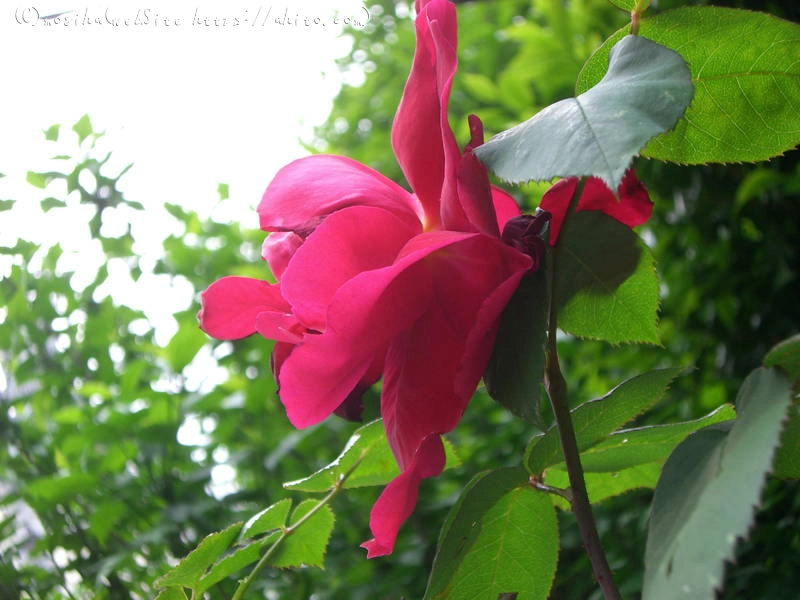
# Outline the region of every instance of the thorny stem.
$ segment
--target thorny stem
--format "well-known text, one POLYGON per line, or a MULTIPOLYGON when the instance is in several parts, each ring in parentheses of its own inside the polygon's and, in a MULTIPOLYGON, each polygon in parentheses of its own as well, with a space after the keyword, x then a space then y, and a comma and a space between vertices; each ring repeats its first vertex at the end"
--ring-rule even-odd
POLYGON ((339 478, 327 494, 307 513, 295 523, 283 529, 279 537, 264 554, 245 579, 240 582, 231 600, 241 600, 249 587, 253 582, 258 574, 276 554, 283 542, 315 514, 330 502, 341 490, 346 480, 359 466, 363 458, 363 455, 343 474, 339 478))
MULTIPOLYGON (((567 385, 560 368, 557 349, 557 316, 558 306, 552 297, 557 266, 562 251, 557 242, 552 255, 550 274, 551 299, 549 317, 546 365, 546 384, 557 425, 570 483, 572 509, 575 515, 583 545, 590 560, 594 574, 606 600, 620 600, 621 596, 614 582, 611 571, 600 541, 585 484, 578 446, 567 399, 567 385)), ((564 239, 571 216, 575 211, 586 182, 586 178, 580 178, 572 197, 561 228, 560 239, 564 239)))

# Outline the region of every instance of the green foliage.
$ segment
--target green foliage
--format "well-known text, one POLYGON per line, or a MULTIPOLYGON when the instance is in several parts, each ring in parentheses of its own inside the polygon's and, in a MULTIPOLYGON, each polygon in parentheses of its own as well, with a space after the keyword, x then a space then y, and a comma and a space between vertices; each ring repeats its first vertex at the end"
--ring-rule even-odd
POLYGON ((598 211, 581 211, 573 216, 559 237, 558 254, 558 270, 555 283, 554 299, 561 307, 559 314, 559 328, 577 336, 604 340, 612 343, 631 342, 659 343, 657 312, 659 301, 658 280, 650 251, 628 227, 598 211))
POLYGON ((94 133, 90 119, 88 115, 84 115, 73 125, 72 129, 78 136, 79 143, 83 143, 85 139, 94 133))
MULTIPOLYGON (((762 13, 714 7, 685 7, 643 19, 639 31, 640 35, 679 52, 689 65, 695 89, 694 100, 674 130, 651 141, 642 153, 647 157, 687 164, 766 160, 791 149, 800 144, 800 121, 795 100, 800 94, 800 26, 762 13)), ((629 31, 626 27, 612 37, 594 54, 581 73, 577 86, 578 91, 588 90, 600 80, 610 48, 629 31)))
MULTIPOLYGON (((590 503, 597 504, 632 490, 644 488, 651 489, 655 487, 662 468, 662 462, 652 462, 637 465, 614 471, 602 473, 586 473, 584 477, 590 503)), ((562 468, 556 467, 548 468, 543 478, 544 483, 555 488, 565 489, 569 487, 568 473, 562 468)), ((557 506, 564 510, 569 510, 570 506, 564 498, 556 497, 554 501, 557 506)))
POLYGON ((334 524, 334 515, 329 506, 325 505, 312 514, 312 510, 320 504, 314 500, 305 500, 298 505, 292 514, 289 526, 292 533, 280 547, 278 551, 272 558, 270 563, 278 567, 298 567, 302 565, 322 567, 326 549, 334 524), (300 520, 308 516, 301 524, 300 520))
POLYGON ((764 358, 763 363, 765 367, 779 367, 785 371, 791 379, 795 380, 800 378, 800 335, 796 335, 781 342, 772 348, 764 358))
POLYGON ((575 98, 563 100, 549 106, 525 122, 497 135, 475 151, 478 158, 503 180, 515 183, 527 181, 546 181, 558 177, 581 176, 596 176, 602 179, 610 189, 616 190, 632 160, 651 138, 671 129, 681 116, 692 98, 693 89, 687 65, 676 52, 637 36, 626 36, 615 44, 609 55, 607 72, 601 81, 575 98))
POLYGON ((692 435, 679 446, 667 461, 657 487, 652 509, 646 556, 644 598, 651 599, 684 597, 689 598, 712 598, 722 583, 722 564, 733 555, 736 539, 748 531, 778 442, 783 421, 791 399, 791 386, 786 376, 775 370, 762 368, 753 372, 745 381, 736 402, 737 417, 735 421, 708 427, 692 435))
MULTIPOLYGON (((305 432, 296 432, 284 418, 266 362, 270 344, 256 339, 237 341, 235 354, 227 343, 212 346, 195 324, 196 305, 175 313, 173 324, 158 324, 159 338, 147 315, 112 293, 118 284, 125 285, 145 274, 165 289, 184 286, 194 293, 242 263, 241 252, 257 257, 261 234, 244 234, 237 226, 212 222, 187 209, 171 206, 173 215, 148 207, 148 220, 171 220, 176 233, 166 239, 163 257, 141 257, 135 250, 138 239, 130 226, 108 229, 103 224, 136 219, 143 205, 122 195, 118 181, 128 170, 109 170, 108 155, 99 152, 104 138, 92 133, 92 143, 75 150, 63 127, 57 142, 62 155, 42 177, 28 176, 44 198, 38 218, 58 219, 69 211, 86 217, 71 233, 92 260, 80 260, 57 245, 42 246, 22 239, 0 248, 0 268, 9 270, 0 277, 0 363, 6 386, 1 392, 0 431, 5 442, 0 451, 0 533, 4 539, 0 571, 0 597, 18 598, 23 591, 33 598, 61 597, 66 584, 76 597, 109 598, 156 597, 155 580, 169 571, 176 558, 189 555, 209 531, 221 531, 285 496, 280 482, 298 478, 330 458, 330 447, 346 439, 352 427, 338 421, 316 431, 313 443, 305 432), (220 466, 235 470, 235 486, 223 498, 214 475, 220 466), (84 186, 93 176, 97 186, 84 186)), ((259 558, 269 532, 226 547, 195 583, 198 590, 213 584, 212 598, 231 595, 236 582, 228 577, 252 557, 259 558)), ((368 534, 362 510, 346 505, 338 517, 357 538, 339 549, 335 559, 351 563, 364 556, 356 544, 368 534)), ((301 595, 309 576, 277 571, 269 580, 254 584, 252 590, 301 595)), ((185 594, 174 586, 158 596, 182 598, 185 594)), ((334 596, 343 582, 330 582, 328 588, 334 596)), ((9 201, 7 214, 14 215, 19 203, 9 201)))
POLYGON ((700 419, 685 422, 626 429, 615 432, 604 441, 583 452, 581 457, 584 469, 589 472, 613 472, 646 463, 664 461, 681 441, 692 432, 707 426, 734 419, 736 415, 732 405, 726 404, 700 419))
POLYGON ((286 524, 292 503, 290 499, 284 498, 255 515, 246 523, 242 529, 241 536, 242 539, 250 538, 263 533, 283 528, 286 524))
MULTIPOLYGON (((706 426, 736 418, 733 406, 725 405, 706 416, 693 421, 620 430, 612 434, 604 441, 583 451, 581 457, 590 503, 595 504, 638 488, 655 488, 664 462, 677 445, 691 433, 706 426)), ((546 469, 543 482, 556 488, 569 488, 569 480, 565 465, 561 463, 546 469)), ((555 498, 556 504, 564 510, 571 508, 563 498, 555 498)))
POLYGON ((518 467, 479 474, 467 485, 458 501, 451 510, 442 528, 433 567, 425 596, 426 600, 496 599, 502 594, 515 594, 518 600, 547 599, 558 561, 558 533, 555 512, 549 497, 529 486, 526 472, 518 467), (536 552, 530 552, 532 540, 536 545, 536 552))
MULTIPOLYGON (((367 486, 385 485, 400 473, 387 440, 382 420, 378 419, 357 429, 348 441, 340 455, 329 464, 311 475, 298 480, 285 483, 284 487, 289 490, 309 492, 328 492, 346 473, 350 473, 342 486, 346 488, 353 488, 367 486)), ((451 445, 444 440, 447 460, 446 468, 457 466, 459 461, 451 445)))
MULTIPOLYGON (((774 475, 778 477, 800 479, 800 396, 795 395, 789 413, 788 419, 784 427, 779 448, 773 464, 774 475)), ((796 392, 800 373, 800 336, 796 335, 773 347, 764 358, 763 363, 764 367, 777 367, 783 370, 794 382, 794 387, 796 392)))
POLYGON ((544 261, 539 270, 524 277, 504 311, 493 350, 484 378, 488 393, 498 402, 516 415, 533 424, 541 430, 546 428, 541 407, 543 396, 541 383, 544 375, 545 357, 544 347, 546 342, 549 305, 548 269, 544 261))
MULTIPOLYGON (((646 410, 662 398, 671 382, 683 369, 663 369, 645 373, 627 380, 609 392, 604 397, 589 401, 575 408, 571 413, 579 449, 583 452, 601 442, 610 434, 626 423, 646 410)), ((563 458, 557 428, 554 424, 547 432, 532 439, 525 451, 524 463, 530 474, 539 475, 549 466, 562 462, 563 458)))
POLYGON ((182 586, 190 588, 196 588, 207 569, 216 561, 237 537, 242 527, 242 523, 235 523, 222 531, 210 534, 200 542, 201 543, 173 569, 155 582, 158 587, 182 586))

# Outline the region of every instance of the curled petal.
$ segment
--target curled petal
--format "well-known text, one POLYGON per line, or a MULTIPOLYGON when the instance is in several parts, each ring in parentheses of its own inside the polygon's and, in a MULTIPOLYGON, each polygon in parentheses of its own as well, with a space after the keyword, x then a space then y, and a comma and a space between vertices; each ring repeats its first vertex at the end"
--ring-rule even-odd
POLYGON ((416 198, 388 178, 356 161, 345 157, 326 155, 316 155, 296 160, 280 170, 268 187, 258 207, 261 228, 267 231, 293 231, 302 238, 306 238, 327 215, 343 208, 360 205, 378 207, 419 220, 421 216, 421 208, 416 198))
POLYGON ((423 478, 435 476, 441 473, 445 465, 445 454, 441 439, 436 435, 432 435, 423 442, 409 467, 387 485, 372 508, 370 516, 370 527, 374 537, 361 545, 368 553, 368 559, 392 553, 399 528, 412 513, 416 504, 420 483, 423 478))
POLYGON ((334 213, 322 223, 297 251, 281 279, 281 290, 284 297, 292 306, 294 314, 309 328, 322 331, 326 329, 328 307, 334 295, 344 283, 363 272, 391 265, 406 242, 420 231, 420 224, 418 220, 404 219, 385 209, 366 206, 353 206, 334 213))
MULTIPOLYGON (((588 210, 599 210, 631 228, 642 224, 650 218, 653 206, 646 189, 636 177, 634 171, 628 170, 618 188, 618 199, 600 179, 592 177, 588 178, 577 207, 577 211, 588 210)), ((550 245, 555 245, 571 198, 575 191, 578 179, 570 178, 559 181, 545 193, 539 207, 553 214, 550 226, 550 245)))
MULTIPOLYGON (((457 223, 449 219, 444 219, 448 229, 453 229, 465 231, 476 231, 490 236, 499 237, 500 233, 493 203, 493 197, 486 168, 475 156, 471 151, 467 151, 461 158, 458 165, 457 174, 458 203, 465 222, 457 223)), ((445 210, 443 205, 443 215, 445 210)))
POLYGON ((251 278, 230 276, 216 281, 200 295, 202 306, 198 316, 202 330, 215 338, 230 340, 246 337, 256 332, 256 323, 258 315, 263 312, 289 313, 291 309, 289 305, 283 298, 277 285, 251 278))
POLYGON ((499 238, 501 229, 498 228, 492 192, 486 167, 473 155, 473 149, 484 143, 483 124, 477 116, 470 114, 468 119, 471 133, 471 140, 457 163, 456 172, 456 195, 443 194, 441 213, 444 227, 451 230, 464 231, 474 231, 499 238))
MULTIPOLYGON (((394 120, 392 132, 392 145, 401 168, 424 208, 426 226, 435 227, 439 224, 440 200, 445 178, 453 178, 459 154, 458 148, 447 120, 447 107, 452 81, 457 65, 456 51, 457 31, 455 6, 444 0, 417 3, 418 15, 416 20, 417 44, 413 64, 394 120)), ((454 180, 451 191, 455 192, 454 180)))
POLYGON ((262 258, 268 263, 273 274, 278 279, 280 279, 287 266, 289 261, 297 250, 303 244, 303 239, 293 232, 273 232, 268 235, 262 245, 262 258))

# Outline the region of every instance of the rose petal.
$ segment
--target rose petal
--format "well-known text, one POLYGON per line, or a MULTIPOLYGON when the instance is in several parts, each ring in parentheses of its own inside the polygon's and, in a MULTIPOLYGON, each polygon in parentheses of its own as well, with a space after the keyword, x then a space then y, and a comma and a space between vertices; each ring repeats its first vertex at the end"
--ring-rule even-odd
POLYGON ((261 228, 267 231, 293 231, 303 238, 307 237, 326 216, 345 207, 360 205, 378 207, 419 220, 422 213, 417 199, 388 178, 356 161, 345 157, 326 155, 315 155, 294 161, 280 170, 268 187, 258 207, 261 228))
MULTIPOLYGON (((402 470, 407 468, 423 440, 430 435, 448 432, 456 425, 486 367, 501 313, 521 278, 531 265, 531 259, 497 239, 479 234, 471 234, 428 254, 422 264, 432 286, 431 300, 426 309, 413 324, 393 339, 386 356, 381 408, 388 439, 402 470)), ((449 232, 433 232, 417 238, 428 237, 430 241, 451 236, 449 232)))
POLYGON ((421 231, 419 221, 409 222, 384 209, 364 206, 343 209, 327 218, 296 252, 281 281, 281 290, 284 297, 292 306, 294 314, 309 328, 324 332, 326 328, 328 307, 337 290, 346 282, 360 273, 391 265, 406 242, 421 231))
POLYGON ((399 529, 412 513, 416 504, 420 482, 423 478, 435 476, 441 473, 445 465, 445 454, 441 439, 436 434, 424 440, 408 469, 398 476, 387 485, 372 508, 370 516, 370 527, 374 537, 360 545, 368 551, 367 558, 392 554, 399 529))
POLYGON ((506 223, 510 220, 520 215, 521 211, 519 206, 514 198, 502 189, 492 186, 491 193, 499 231, 503 231, 506 223))
POLYGON ((418 14, 416 21, 417 43, 413 64, 394 121, 392 131, 392 145, 401 168, 424 208, 426 228, 438 227, 443 183, 446 177, 454 178, 459 151, 447 120, 447 108, 452 80, 457 64, 456 51, 457 31, 455 6, 443 0, 417 4, 418 14), (446 174, 446 161, 450 163, 451 173, 446 174))
MULTIPOLYGON (((319 335, 307 335, 282 364, 280 374, 281 398, 291 422, 298 427, 304 427, 321 421, 343 402, 365 375, 372 364, 384 356, 389 343, 414 324, 428 307, 433 297, 433 280, 425 260, 429 255, 466 239, 480 235, 454 232, 433 232, 413 237, 406 245, 393 265, 361 273, 344 283, 336 292, 329 305, 326 329, 319 335)), ((507 248, 495 239, 496 244, 507 248)))
POLYGON ((290 306, 283 298, 277 285, 251 278, 230 276, 216 281, 201 294, 202 307, 198 315, 201 328, 213 338, 231 340, 246 337, 256 332, 256 321, 259 314, 265 312, 287 313, 291 310, 290 306))
MULTIPOLYGON (((576 210, 599 210, 631 228, 643 224, 651 217, 653 205, 645 189, 632 170, 628 169, 618 189, 618 199, 600 179, 592 177, 588 178, 576 210)), ((555 245, 570 201, 577 185, 577 178, 570 178, 559 181, 545 193, 539 207, 553 214, 550 226, 550 245, 555 245)))
POLYGON ((262 245, 262 258, 268 263, 273 274, 278 279, 280 279, 287 266, 289 261, 297 250, 303 244, 303 239, 293 232, 272 232, 267 236, 262 245))

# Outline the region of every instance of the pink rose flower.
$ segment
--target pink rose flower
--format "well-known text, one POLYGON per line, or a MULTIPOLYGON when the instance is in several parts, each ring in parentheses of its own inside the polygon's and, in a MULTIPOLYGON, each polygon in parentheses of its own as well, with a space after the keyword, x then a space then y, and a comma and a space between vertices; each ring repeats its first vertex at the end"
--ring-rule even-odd
POLYGON ((297 160, 282 169, 268 187, 258 208, 262 229, 270 232, 262 252, 279 283, 230 276, 213 283, 203 294, 199 320, 204 331, 219 339, 237 339, 256 333, 276 341, 271 363, 289 420, 299 428, 318 423, 334 412, 349 418, 360 416, 362 392, 382 377, 381 412, 387 437, 401 472, 383 491, 371 510, 370 525, 374 537, 363 544, 370 558, 391 553, 400 527, 414 509, 421 480, 441 473, 446 460, 440 435, 455 428, 484 371, 491 354, 501 314, 523 276, 539 264, 543 247, 500 238, 506 221, 522 218, 513 197, 490 185, 486 170, 471 151, 484 140, 481 122, 470 117, 471 141, 462 153, 447 120, 447 106, 456 64, 456 17, 454 5, 445 0, 417 0, 417 53, 392 128, 392 146, 413 193, 358 162, 340 156, 318 155, 297 160))

